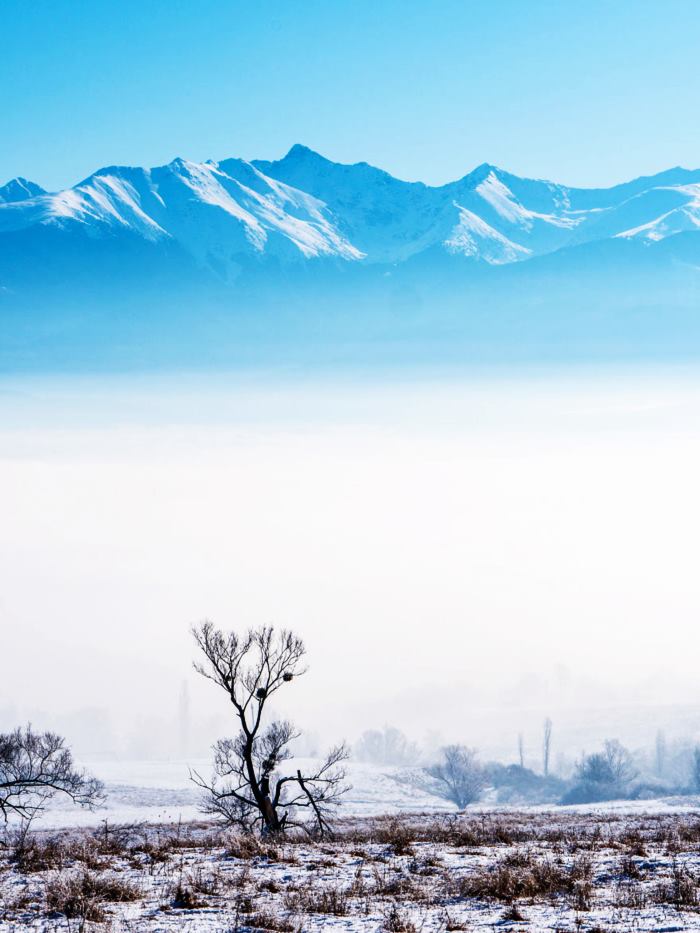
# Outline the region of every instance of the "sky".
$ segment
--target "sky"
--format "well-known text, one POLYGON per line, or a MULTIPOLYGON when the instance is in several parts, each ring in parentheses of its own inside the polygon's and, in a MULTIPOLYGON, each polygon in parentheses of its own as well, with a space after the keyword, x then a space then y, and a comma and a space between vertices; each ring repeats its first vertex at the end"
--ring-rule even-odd
POLYGON ((369 161, 404 179, 439 184, 460 177, 485 160, 519 174, 585 186, 606 185, 677 165, 700 167, 700 124, 695 118, 700 91, 697 45, 700 5, 695 0, 587 2, 497 0, 488 4, 455 0, 430 3, 413 0, 307 0, 303 2, 211 0, 205 4, 175 0, 1 0, 0 5, 0 183, 21 174, 52 190, 78 182, 101 166, 115 164, 158 165, 180 156, 192 159, 279 158, 297 141, 341 162, 369 161))

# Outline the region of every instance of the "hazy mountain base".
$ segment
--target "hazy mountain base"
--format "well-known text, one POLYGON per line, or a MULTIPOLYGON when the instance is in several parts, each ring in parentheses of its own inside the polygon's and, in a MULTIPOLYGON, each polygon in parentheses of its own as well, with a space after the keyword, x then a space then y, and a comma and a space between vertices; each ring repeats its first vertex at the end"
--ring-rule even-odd
POLYGON ((327 368, 368 366, 463 365, 516 362, 695 359, 700 351, 700 234, 680 234, 653 245, 613 240, 568 249, 523 263, 492 267, 431 251, 396 267, 319 261, 310 266, 277 266, 242 259, 238 280, 225 281, 210 267, 199 267, 176 246, 144 245, 129 236, 65 244, 48 228, 30 246, 0 244, 0 327, 0 371, 85 371, 162 369, 327 368), (81 254, 80 275, 63 273, 75 265, 64 249, 81 254), (31 288, 22 265, 33 267, 31 288))

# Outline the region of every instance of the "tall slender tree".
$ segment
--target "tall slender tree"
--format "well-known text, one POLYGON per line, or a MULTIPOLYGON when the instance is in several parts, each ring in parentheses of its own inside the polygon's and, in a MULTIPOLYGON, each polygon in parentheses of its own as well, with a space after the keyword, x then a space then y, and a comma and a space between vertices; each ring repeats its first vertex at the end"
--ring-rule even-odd
POLYGON ((552 720, 548 717, 544 720, 543 733, 543 773, 545 777, 549 777, 551 751, 552 731, 552 720))

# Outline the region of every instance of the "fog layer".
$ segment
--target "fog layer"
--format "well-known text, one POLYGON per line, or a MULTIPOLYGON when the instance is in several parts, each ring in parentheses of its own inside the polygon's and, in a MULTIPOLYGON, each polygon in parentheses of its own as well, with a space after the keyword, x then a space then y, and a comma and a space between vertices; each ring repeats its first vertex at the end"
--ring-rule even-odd
POLYGON ((227 724, 225 702, 190 669, 194 649, 188 627, 206 616, 225 629, 271 622, 297 630, 307 641, 311 671, 290 692, 290 714, 321 739, 353 738, 364 728, 391 721, 419 740, 427 733, 499 749, 514 748, 517 732, 530 729, 534 743, 544 711, 565 726, 571 751, 613 730, 650 741, 656 729, 682 720, 661 706, 695 703, 700 597, 696 541, 700 518, 700 381, 687 372, 627 370, 623 372, 528 373, 447 379, 282 381, 213 379, 5 380, 0 390, 0 728, 31 719, 37 727, 58 726, 84 755, 152 757, 200 752, 227 724))

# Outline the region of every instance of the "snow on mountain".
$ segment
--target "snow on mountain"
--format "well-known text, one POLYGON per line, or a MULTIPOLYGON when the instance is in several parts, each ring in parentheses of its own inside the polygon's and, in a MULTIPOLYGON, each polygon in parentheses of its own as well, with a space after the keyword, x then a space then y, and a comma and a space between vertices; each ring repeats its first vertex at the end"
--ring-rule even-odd
POLYGON ((67 233, 82 232, 97 238, 117 234, 134 234, 148 241, 173 240, 198 260, 226 273, 244 256, 273 255, 284 259, 330 257, 348 260, 362 259, 362 253, 338 232, 325 205, 316 198, 269 178, 247 163, 233 159, 219 165, 213 162, 199 163, 178 159, 165 166, 152 169, 117 167, 103 168, 75 187, 56 193, 41 193, 27 200, 0 204, 0 233, 9 233, 39 226, 56 228, 67 233))
POLYGON ((444 242, 445 247, 452 253, 481 258, 493 265, 517 261, 527 256, 531 251, 509 240, 468 209, 454 202, 454 206, 459 212, 459 220, 448 238, 444 242))
POLYGON ((33 182, 21 177, 18 177, 13 179, 5 185, 0 187, 0 204, 27 200, 28 199, 44 193, 44 189, 40 186, 33 182))
POLYGON ((225 280, 235 278, 243 264, 271 259, 285 263, 327 259, 366 264, 399 264, 430 249, 493 265, 517 262, 582 243, 621 238, 650 243, 683 232, 700 230, 700 172, 678 168, 608 189, 575 189, 543 180, 521 178, 485 163, 455 182, 437 187, 402 181, 366 163, 338 164, 298 144, 280 160, 247 162, 236 158, 198 163, 178 158, 164 166, 149 169, 111 166, 101 169, 74 187, 53 194, 20 177, 0 188, 0 233, 5 237, 35 231, 53 231, 56 243, 85 236, 110 244, 110 237, 127 237, 145 244, 172 244, 225 280))

